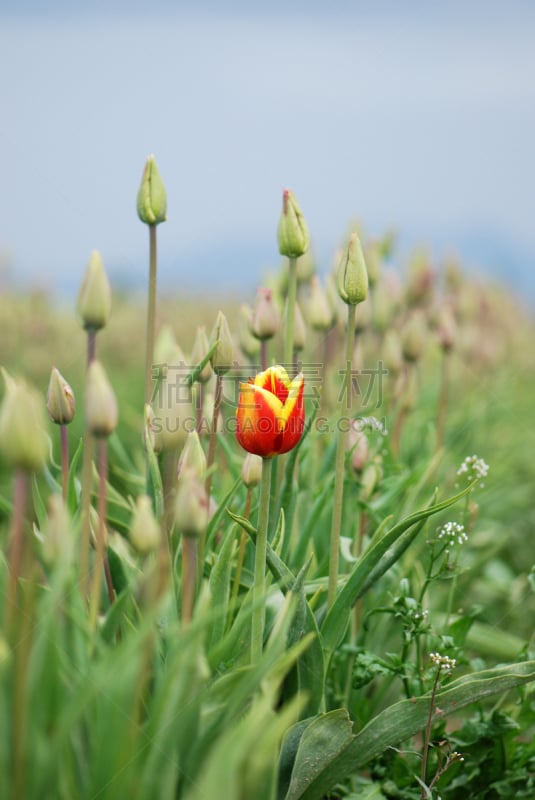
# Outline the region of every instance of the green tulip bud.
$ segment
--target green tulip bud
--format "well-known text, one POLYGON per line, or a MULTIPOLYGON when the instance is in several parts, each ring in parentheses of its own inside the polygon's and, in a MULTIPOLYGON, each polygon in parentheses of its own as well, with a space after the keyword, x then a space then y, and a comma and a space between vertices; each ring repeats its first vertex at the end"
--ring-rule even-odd
POLYGON ((88 428, 95 437, 108 437, 116 429, 118 421, 118 409, 116 397, 105 371, 100 362, 95 360, 88 366, 85 409, 88 428))
POLYGON ((189 433, 180 457, 178 467, 179 476, 183 470, 191 470, 200 480, 204 480, 207 467, 207 461, 197 431, 193 431, 189 433))
POLYGON ((218 342, 217 346, 213 353, 211 360, 213 370, 219 375, 224 375, 232 367, 233 361, 233 343, 232 338, 226 317, 220 310, 210 337, 210 347, 216 342, 218 342))
POLYGON ((155 160, 154 155, 150 155, 146 162, 137 196, 137 212, 141 221, 148 225, 156 225, 166 220, 167 208, 167 200, 165 188, 155 160))
POLYGON ((39 393, 23 381, 13 379, 2 369, 6 389, 0 409, 0 451, 5 459, 11 466, 28 471, 39 471, 46 462, 49 451, 49 441, 46 431, 46 423, 42 399, 39 393))
POLYGON ((361 303, 367 298, 368 290, 368 277, 360 240, 357 234, 353 233, 350 238, 347 246, 343 252, 339 263, 337 277, 339 294, 343 301, 348 305, 355 305, 361 303))
POLYGON ((402 351, 404 359, 408 362, 417 362, 422 356, 426 340, 427 326, 422 312, 416 311, 411 314, 402 332, 402 351))
MULTIPOLYGON (((303 350, 306 344, 306 328, 303 316, 297 301, 295 304, 294 317, 293 346, 293 350, 298 351, 303 350)), ((282 331, 286 334, 287 319, 288 313, 287 303, 286 302, 282 322, 282 331)))
POLYGON ((111 290, 109 282, 100 253, 95 249, 91 254, 78 295, 77 304, 77 313, 85 330, 96 331, 104 327, 108 322, 111 311, 111 290))
POLYGON ((51 371, 47 399, 47 408, 50 418, 55 424, 62 425, 66 425, 73 421, 75 410, 75 401, 74 394, 71 387, 58 370, 54 366, 51 371))
MULTIPOLYGON (((206 332, 205 326, 198 326, 197 332, 191 355, 191 362, 192 366, 198 365, 206 356, 209 350, 210 346, 206 332)), ((205 383, 211 378, 213 370, 210 362, 207 362, 200 373, 197 379, 198 383, 205 383)))
POLYGON ((312 276, 310 283, 310 294, 307 311, 308 320, 313 330, 325 332, 331 328, 333 323, 333 313, 327 295, 320 282, 317 276, 312 276))
POLYGON ((241 473, 241 475, 244 485, 249 489, 254 488, 260 484, 262 473, 262 466, 263 462, 262 457, 251 453, 247 453, 243 462, 241 473))
POLYGON ((195 414, 192 403, 192 390, 186 381, 186 371, 183 375, 177 371, 163 380, 159 386, 153 401, 153 416, 150 422, 155 452, 178 450, 182 449, 195 422, 195 414))
POLYGON ((309 232, 303 215, 294 195, 289 189, 285 189, 283 193, 283 206, 278 228, 278 244, 280 254, 292 258, 296 258, 302 255, 307 251, 309 244, 309 232))
POLYGON ((42 550, 44 562, 51 567, 62 561, 68 564, 74 552, 73 548, 74 540, 72 534, 70 517, 61 495, 52 493, 48 501, 48 513, 44 528, 42 550))
POLYGON ((195 538, 205 532, 208 522, 208 497, 203 483, 192 470, 184 470, 179 477, 175 505, 175 527, 184 536, 188 538, 195 538))
POLYGON ((143 494, 137 498, 136 505, 132 518, 129 531, 129 537, 132 544, 136 551, 141 555, 145 555, 157 549, 161 542, 161 530, 152 508, 152 504, 150 499, 147 495, 143 494))
POLYGON ((251 332, 253 315, 253 311, 247 304, 243 304, 240 308, 239 317, 238 335, 239 339, 239 346, 242 351, 248 358, 253 359, 257 356, 260 350, 260 341, 253 336, 251 332))
POLYGON ((450 352, 454 347, 456 336, 456 323, 451 308, 443 305, 439 310, 436 322, 437 333, 439 344, 444 352, 450 352))

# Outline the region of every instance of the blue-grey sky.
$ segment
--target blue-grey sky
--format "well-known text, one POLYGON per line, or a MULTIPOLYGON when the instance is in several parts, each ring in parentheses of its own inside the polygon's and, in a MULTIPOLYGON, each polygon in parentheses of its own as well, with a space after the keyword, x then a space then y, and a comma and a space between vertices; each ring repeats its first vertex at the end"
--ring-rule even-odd
POLYGON ((160 227, 161 268, 172 286, 201 280, 232 286, 243 280, 254 286, 266 265, 279 263, 275 238, 282 188, 292 187, 303 209, 324 270, 351 217, 361 219, 373 235, 395 225, 406 244, 429 241, 437 258, 450 247, 472 262, 530 273, 535 253, 535 4, 528 1, 488 2, 303 2, 148 1, 0 0, 0 168, 0 250, 18 279, 48 285, 59 292, 77 286, 91 250, 99 248, 112 275, 139 281, 144 276, 147 236, 135 213, 135 198, 146 155, 154 152, 169 194, 168 222, 160 227))

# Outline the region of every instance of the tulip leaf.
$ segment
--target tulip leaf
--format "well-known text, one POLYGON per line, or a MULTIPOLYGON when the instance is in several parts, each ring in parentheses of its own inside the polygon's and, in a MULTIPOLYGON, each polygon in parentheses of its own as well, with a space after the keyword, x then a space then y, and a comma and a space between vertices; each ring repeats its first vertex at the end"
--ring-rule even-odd
POLYGON ((186 380, 187 385, 190 387, 196 382, 199 376, 205 367, 211 359, 214 353, 219 345, 220 341, 218 338, 210 347, 207 353, 195 368, 187 375, 186 380))
POLYGON ((211 571, 209 579, 209 586, 213 607, 218 612, 214 618, 209 635, 209 642, 211 646, 221 639, 224 633, 229 600, 229 589, 232 560, 232 551, 234 546, 236 528, 232 525, 227 532, 217 555, 216 561, 211 571))
MULTIPOLYGON (((429 695, 401 701, 385 709, 370 721, 356 736, 352 737, 345 748, 326 763, 322 772, 317 772, 309 777, 309 766, 304 762, 295 762, 290 787, 301 787, 303 791, 288 792, 285 800, 320 800, 337 784, 382 754, 387 748, 397 746, 425 728, 429 715, 429 695)), ((493 695, 507 692, 535 680, 535 661, 528 661, 470 674, 451 682, 435 696, 435 707, 440 709, 440 719, 469 705, 480 702, 493 695)), ((304 741, 304 733, 299 748, 304 741)))
POLYGON ((145 447, 147 459, 147 494, 152 500, 155 515, 158 520, 162 519, 164 511, 164 494, 161 474, 157 457, 152 447, 151 434, 147 423, 145 427, 145 447))
MULTIPOLYGON (((312 720, 304 729, 298 743, 289 785, 286 795, 281 795, 287 800, 297 800, 305 796, 305 791, 325 774, 330 774, 332 767, 347 749, 355 737, 352 731, 352 723, 346 709, 337 709, 326 713, 312 720)), ((288 737, 285 742, 286 747, 288 743, 288 737)))
POLYGON ((78 506, 79 488, 80 484, 76 476, 79 462, 83 451, 83 439, 80 438, 77 448, 72 457, 68 477, 66 503, 69 514, 74 515, 78 506))
POLYGON ((428 517, 447 508, 469 493, 474 488, 475 482, 456 495, 440 503, 431 505, 407 517, 389 530, 381 537, 373 542, 364 553, 345 582, 343 587, 337 595, 333 604, 326 616, 321 629, 326 650, 333 652, 344 636, 348 624, 350 611, 355 603, 401 556, 419 533, 428 517))

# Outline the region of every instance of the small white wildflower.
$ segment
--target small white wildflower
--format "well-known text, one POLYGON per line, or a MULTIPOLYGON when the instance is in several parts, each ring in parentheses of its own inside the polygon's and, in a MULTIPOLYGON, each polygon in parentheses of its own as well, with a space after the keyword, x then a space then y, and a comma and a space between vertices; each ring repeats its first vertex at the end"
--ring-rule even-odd
POLYGON ((380 432, 383 436, 387 436, 386 422, 385 417, 381 420, 373 416, 369 416, 367 417, 360 417, 354 420, 353 427, 359 432, 367 429, 380 432))
MULTIPOLYGON (((489 469, 489 465, 481 458, 474 454, 474 455, 465 458, 457 471, 457 476, 465 476, 468 483, 470 483, 477 479, 482 479, 487 476, 489 469)), ((484 484, 480 484, 482 487, 484 484)))
POLYGON ((437 666, 447 671, 452 671, 456 666, 456 659, 441 655, 437 652, 433 652, 429 654, 430 660, 437 666))
POLYGON ((448 548, 452 547, 456 544, 461 545, 469 539, 462 524, 450 521, 446 523, 439 529, 437 537, 439 539, 446 539, 447 541, 448 548))

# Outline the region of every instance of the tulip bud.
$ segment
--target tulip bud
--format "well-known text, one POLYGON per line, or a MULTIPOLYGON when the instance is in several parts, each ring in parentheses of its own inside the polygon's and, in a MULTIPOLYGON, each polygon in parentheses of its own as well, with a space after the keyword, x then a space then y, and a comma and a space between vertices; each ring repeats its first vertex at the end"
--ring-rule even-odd
POLYGON ((396 329, 388 329, 385 334, 382 350, 382 359, 385 367, 389 373, 396 375, 400 373, 403 367, 403 357, 400 338, 396 329))
POLYGON ((365 260, 368 276, 369 286, 373 287, 378 283, 381 272, 381 254, 380 243, 376 241, 368 242, 366 249, 366 255, 365 260))
POLYGON ((361 478, 361 483, 360 496, 361 500, 365 502, 369 501, 381 481, 383 476, 382 469, 379 463, 375 461, 372 461, 364 467, 361 478))
POLYGON ((44 562, 51 567, 61 560, 69 563, 73 550, 74 539, 72 535, 70 518, 62 497, 58 494, 52 494, 48 501, 48 513, 44 528, 42 550, 44 562))
POLYGON ((310 296, 308 304, 307 314, 308 320, 313 330, 325 332, 331 328, 333 323, 333 314, 328 299, 327 295, 320 282, 317 276, 312 276, 310 283, 310 296))
POLYGON ((62 425, 66 425, 73 421, 75 410, 75 398, 71 387, 56 368, 54 366, 51 371, 47 399, 47 408, 50 418, 55 424, 62 425))
POLYGON ((414 312, 406 323, 402 332, 402 351, 404 359, 409 362, 416 362, 421 358, 424 348, 427 332, 427 328, 423 314, 420 312, 414 312))
POLYGON ((214 372, 219 375, 224 375, 232 367, 233 361, 233 345, 232 338, 226 316, 219 310, 210 339, 210 347, 216 342, 218 342, 217 346, 212 356, 211 361, 214 372))
POLYGON ((355 305, 362 302, 366 299, 368 291, 368 279, 366 266, 359 237, 356 233, 352 233, 348 244, 343 252, 339 263, 337 276, 338 282, 338 291, 340 296, 345 303, 349 305, 355 305))
POLYGON ((77 312, 85 330, 96 331, 104 327, 108 322, 111 311, 111 290, 109 282, 100 253, 95 249, 91 254, 77 299, 77 312))
POLYGON ((438 340, 441 348, 445 352, 450 352, 454 347, 456 335, 456 325, 454 317, 450 308, 442 306, 438 313, 436 323, 438 340))
POLYGON ((161 542, 161 530, 152 508, 152 504, 150 498, 146 495, 142 494, 137 498, 136 505, 132 518, 129 533, 129 537, 132 544, 139 554, 145 555, 157 549, 161 542))
MULTIPOLYGON (((191 355, 191 362, 193 366, 200 364, 202 360, 206 357, 210 347, 205 327, 203 326, 198 326, 197 332, 191 355)), ((213 371, 210 361, 208 361, 203 368, 197 378, 198 383, 205 383, 211 378, 213 371)))
POLYGON ((146 404, 144 408, 145 425, 142 435, 142 443, 145 450, 147 447, 147 438, 149 438, 151 449, 155 452, 161 452, 161 442, 157 442, 157 438, 154 429, 154 411, 151 405, 146 404))
POLYGON ((166 220, 167 208, 167 200, 165 188, 156 163, 154 155, 150 155, 146 162, 139 190, 137 196, 137 212, 141 221, 149 225, 156 225, 166 220))
POLYGON ((260 483, 262 475, 262 467, 263 461, 262 457, 251 453, 247 453, 243 462, 241 473, 241 475, 244 485, 249 489, 255 488, 260 483))
POLYGON ((258 340, 265 340, 271 338, 278 332, 280 325, 280 312, 273 300, 273 294, 271 289, 267 289, 259 288, 253 310, 251 324, 251 332, 258 340))
POLYGON ((178 465, 178 476, 184 471, 188 470, 194 473, 200 480, 204 480, 207 467, 207 460, 198 435, 197 431, 192 431, 188 436, 180 457, 178 465))
POLYGON ((350 428, 349 447, 351 454, 351 467, 357 472, 362 472, 365 465, 368 460, 369 454, 369 443, 366 434, 355 427, 350 428))
POLYGON ((208 522, 208 497, 203 483, 193 471, 186 470, 181 473, 178 482, 175 506, 175 521, 176 529, 185 537, 194 538, 202 534, 206 529, 208 522))
POLYGON ((116 397, 102 364, 95 360, 89 365, 87 373, 87 383, 85 409, 88 428, 95 437, 107 437, 116 429, 118 421, 118 409, 116 397))
POLYGON ((303 215, 294 195, 289 189, 285 189, 283 193, 283 206, 278 228, 278 241, 279 251, 281 255, 291 258, 296 258, 302 255, 307 251, 309 243, 309 235, 307 226, 303 215))
POLYGON ((154 439, 154 448, 156 452, 177 450, 181 449, 185 443, 190 431, 195 424, 195 414, 192 403, 192 389, 178 372, 172 378, 168 377, 164 378, 159 386, 153 401, 153 413, 151 428, 154 439))
POLYGON ((247 304, 243 304, 240 308, 238 324, 238 331, 239 345, 241 350, 248 358, 253 359, 257 356, 260 350, 260 341, 252 335, 251 331, 252 323, 252 309, 247 304))
MULTIPOLYGON (((306 328, 302 313, 297 302, 295 303, 294 320, 293 343, 293 350, 300 351, 304 349, 306 342, 306 328)), ((282 323, 282 329, 285 334, 286 330, 288 309, 286 303, 282 323)))
POLYGON ((38 471, 46 462, 49 451, 49 441, 46 431, 46 424, 42 399, 38 392, 21 380, 15 380, 2 369, 6 389, 0 409, 0 449, 6 461, 14 467, 29 471, 38 471))
POLYGON ((406 292, 408 305, 413 306, 425 306, 431 298, 433 292, 434 274, 429 262, 429 258, 426 250, 418 250, 412 256, 409 266, 409 273, 406 292))

